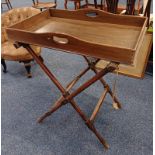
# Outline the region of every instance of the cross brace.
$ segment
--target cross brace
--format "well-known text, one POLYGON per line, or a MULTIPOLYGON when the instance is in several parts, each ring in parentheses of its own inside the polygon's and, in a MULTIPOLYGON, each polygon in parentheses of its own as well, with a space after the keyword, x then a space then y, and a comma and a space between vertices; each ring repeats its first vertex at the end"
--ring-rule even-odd
POLYGON ((70 103, 73 108, 74 108, 84 121, 87 126, 97 137, 102 144, 107 150, 109 147, 109 146, 102 136, 99 133, 96 129, 93 123, 102 104, 107 93, 108 93, 112 96, 115 103, 117 103, 116 109, 122 108, 121 107, 121 105, 117 99, 113 94, 108 84, 104 81, 102 77, 107 74, 107 73, 112 72, 118 67, 118 64, 116 63, 109 63, 105 68, 98 72, 95 67, 96 63, 100 60, 99 59, 95 59, 95 61, 90 61, 89 58, 88 58, 84 56, 84 58, 86 61, 88 65, 89 66, 85 69, 74 79, 67 85, 66 89, 63 87, 57 79, 52 73, 40 59, 35 53, 31 47, 27 44, 21 43, 16 43, 15 46, 17 48, 20 46, 22 46, 27 49, 27 50, 33 57, 40 66, 42 69, 51 80, 55 84, 62 94, 61 96, 49 110, 38 119, 38 123, 40 123, 47 117, 57 110, 63 105, 70 103), (105 89, 101 95, 101 96, 90 118, 87 118, 87 117, 77 104, 74 99, 77 95, 86 89, 98 80, 100 80, 103 85, 105 89), (73 92, 71 93, 69 92, 73 86, 77 83, 80 78, 90 70, 91 70, 96 74, 73 92))

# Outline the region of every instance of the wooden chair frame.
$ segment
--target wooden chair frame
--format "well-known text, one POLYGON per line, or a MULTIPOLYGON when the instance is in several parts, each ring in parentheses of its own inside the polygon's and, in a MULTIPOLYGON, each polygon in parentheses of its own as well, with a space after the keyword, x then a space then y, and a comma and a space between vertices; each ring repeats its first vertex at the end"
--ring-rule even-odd
POLYGON ((10 0, 5 0, 5 2, 1 2, 1 8, 3 8, 2 4, 3 6, 5 3, 10 11, 12 8, 12 6, 10 0))
MULTIPOLYGON (((39 3, 39 0, 32 0, 32 1, 34 5, 39 3)), ((58 2, 56 1, 58 0, 54 0, 54 3, 58 2)))
POLYGON ((110 148, 109 147, 109 146, 102 136, 100 134, 96 129, 93 123, 102 104, 108 92, 112 97, 117 104, 118 105, 114 107, 117 109, 121 108, 121 105, 117 99, 113 94, 108 84, 104 81, 102 77, 108 73, 113 72, 116 68, 117 70, 118 64, 116 63, 112 63, 114 62, 109 63, 105 68, 98 72, 95 67, 96 63, 100 60, 99 59, 95 59, 92 61, 89 60, 89 58, 85 57, 84 58, 86 61, 88 65, 89 66, 85 69, 74 79, 67 85, 66 89, 64 88, 58 80, 53 74, 47 67, 44 63, 36 54, 30 46, 29 44, 21 43, 15 43, 15 47, 18 48, 21 46, 22 46, 27 49, 27 50, 33 57, 45 73, 50 79, 57 87, 60 91, 62 95, 61 96, 48 111, 44 114, 38 119, 38 123, 44 122, 43 121, 43 120, 57 110, 62 106, 68 103, 72 104, 71 105, 77 112, 83 120, 87 126, 96 136, 106 149, 110 148), (88 118, 76 103, 74 99, 76 96, 90 86, 98 80, 100 80, 104 87, 105 88, 90 118, 88 118), (69 92, 73 86, 77 83, 80 78, 90 70, 92 70, 95 74, 95 76, 94 76, 87 81, 72 93, 69 92))
MULTIPOLYGON (((64 0, 64 8, 67 9, 68 9, 67 4, 69 2, 74 2, 75 11, 76 10, 82 8, 83 6, 81 6, 81 1, 83 0, 64 0)), ((88 8, 87 7, 88 3, 88 0, 85 0, 86 5, 85 3, 84 7, 88 8)))
MULTIPOLYGON (((41 3, 44 4, 49 3, 47 2, 39 2, 39 0, 32 0, 34 6, 32 6, 41 10, 39 11, 43 11, 43 10, 48 8, 44 6, 40 8, 41 7, 36 7, 37 5, 41 3)), ((50 8, 56 8, 57 4, 57 0, 54 0, 55 5, 52 7, 47 7, 50 8)), ((52 4, 52 1, 51 2, 52 4)))

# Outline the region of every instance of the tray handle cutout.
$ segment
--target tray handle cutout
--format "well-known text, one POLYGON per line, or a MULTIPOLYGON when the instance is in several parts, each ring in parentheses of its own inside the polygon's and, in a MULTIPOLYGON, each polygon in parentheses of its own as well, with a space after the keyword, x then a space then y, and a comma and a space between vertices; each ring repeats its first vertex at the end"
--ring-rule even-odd
POLYGON ((86 13, 86 16, 89 17, 94 18, 98 16, 98 13, 94 11, 86 13))
POLYGON ((68 44, 69 40, 68 39, 63 37, 53 36, 53 40, 55 43, 62 44, 68 44))

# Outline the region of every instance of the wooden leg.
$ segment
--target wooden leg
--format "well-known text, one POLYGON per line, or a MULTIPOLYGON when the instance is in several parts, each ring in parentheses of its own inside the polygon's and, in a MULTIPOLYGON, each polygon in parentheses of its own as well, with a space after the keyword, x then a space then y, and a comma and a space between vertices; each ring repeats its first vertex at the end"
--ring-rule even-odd
POLYGON ((8 0, 9 5, 12 10, 12 6, 10 0, 8 0))
POLYGON ((85 0, 86 6, 87 9, 88 7, 88 0, 85 0))
POLYGON ((94 0, 95 9, 97 9, 97 0, 94 0))
POLYGON ((10 8, 8 4, 9 3, 5 3, 9 10, 10 10, 10 8))
POLYGON ((108 88, 106 88, 103 92, 94 110, 90 118, 90 121, 93 122, 94 122, 94 121, 101 106, 105 98, 108 91, 108 88))
MULTIPOLYGON (((72 106, 78 113, 85 122, 85 123, 87 126, 96 136, 106 149, 110 148, 109 147, 109 146, 106 142, 98 132, 90 120, 89 120, 78 106, 74 100, 74 96, 75 97, 80 93, 97 81, 102 78, 102 76, 106 75, 107 73, 112 72, 116 69, 116 67, 114 63, 109 65, 99 72, 94 76, 87 81, 81 86, 72 93, 70 93, 69 94, 68 89, 71 88, 73 84, 74 86, 74 82, 71 82, 66 90, 57 79, 46 66, 40 59, 33 50, 28 44, 23 44, 21 43, 22 46, 27 49, 27 50, 33 57, 43 70, 46 74, 53 82, 58 88, 62 94, 62 98, 57 103, 50 112, 45 115, 51 114, 51 112, 53 112, 63 105, 63 104, 70 103, 72 106)), ((17 48, 20 45, 16 45, 17 48)), ((44 119, 43 116, 42 119, 44 119)), ((41 119, 40 121, 42 121, 41 119)), ((89 70, 89 67, 88 68, 89 70)))
POLYGON ((7 71, 7 67, 4 59, 1 59, 1 63, 3 67, 3 72, 6 73, 7 71))
POLYGON ((78 9, 82 8, 81 7, 81 3, 79 2, 81 1, 77 2, 76 7, 78 9))
POLYGON ((103 10, 103 0, 101 0, 101 10, 103 10))
POLYGON ((7 0, 5 0, 5 3, 10 11, 11 8, 9 4, 9 1, 7 0))
POLYGON ((8 3, 6 3, 7 6, 9 10, 11 9, 8 3))
POLYGON ((25 68, 27 72, 27 77, 30 78, 32 77, 31 72, 31 66, 30 62, 32 61, 25 61, 24 62, 23 61, 25 68))
POLYGON ((77 2, 75 0, 74 4, 75 10, 79 9, 77 7, 77 2))
POLYGON ((64 8, 67 9, 67 0, 65 0, 64 4, 64 8))

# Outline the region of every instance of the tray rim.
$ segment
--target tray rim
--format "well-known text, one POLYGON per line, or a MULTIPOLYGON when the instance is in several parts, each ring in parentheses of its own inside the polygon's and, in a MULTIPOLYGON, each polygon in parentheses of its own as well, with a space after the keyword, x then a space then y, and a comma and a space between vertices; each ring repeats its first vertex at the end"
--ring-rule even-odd
MULTIPOLYGON (((30 17, 25 20, 20 22, 20 23, 15 24, 5 29, 14 29, 18 31, 24 31, 28 33, 35 34, 37 33, 34 32, 33 32, 26 30, 22 30, 17 28, 13 28, 19 25, 24 22, 28 21, 28 20, 38 16, 46 14, 51 16, 50 17, 56 17, 58 16, 52 16, 52 12, 68 12, 73 13, 73 12, 77 13, 81 14, 79 13, 84 13, 84 14, 92 12, 100 13, 104 15, 110 15, 112 18, 112 16, 119 17, 117 16, 130 18, 137 19, 135 18, 141 19, 145 19, 145 21, 142 27, 141 28, 140 33, 137 39, 137 42, 135 43, 133 48, 129 48, 125 47, 115 46, 110 45, 103 43, 105 44, 93 43, 95 44, 104 45, 110 47, 129 49, 135 51, 136 51, 139 46, 138 43, 143 40, 142 37, 143 36, 144 38, 145 31, 144 33, 145 29, 145 26, 146 28, 148 18, 143 16, 124 15, 120 14, 114 14, 109 12, 103 11, 105 10, 93 9, 89 8, 76 10, 68 10, 56 9, 52 9, 50 8, 46 10, 30 17)), ((88 41, 80 39, 81 38, 75 37, 72 35, 65 33, 66 36, 70 36, 75 38, 79 40, 88 42, 88 41)), ((82 20, 77 18, 75 19, 72 20, 82 20)), ((57 17, 59 18, 63 18, 66 19, 66 18, 62 17, 57 17)), ((39 34, 45 34, 43 33, 38 33, 39 34)), ((92 21, 94 22, 98 22, 98 21, 92 21)), ((63 33, 58 33, 61 34, 65 34, 63 33)), ((47 32, 45 33, 49 33, 51 32, 47 32)), ((99 22, 99 23, 103 23, 101 22, 99 22)), ((91 18, 93 19, 92 16, 91 18)), ((68 17, 67 20, 68 19, 69 19, 68 17)), ((83 21, 85 21, 84 19, 83 21)), ((116 25, 118 25, 117 23, 116 25)))
MULTIPOLYGON (((141 45, 138 45, 139 41, 142 40, 142 35, 144 38, 144 28, 146 27, 147 19, 146 17, 135 16, 129 15, 131 16, 122 15, 118 15, 103 11, 95 9, 89 9, 73 10, 62 10, 58 9, 52 10, 54 9, 49 9, 32 16, 21 22, 13 25, 7 28, 6 29, 7 32, 12 31, 14 31, 22 33, 28 33, 34 35, 38 34, 43 35, 47 34, 54 35, 60 35, 67 38, 73 38, 79 41, 86 43, 97 45, 110 48, 113 48, 126 50, 130 50, 130 52, 135 53, 136 49, 141 45), (141 28, 140 33, 138 37, 138 41, 137 41, 135 46, 133 47, 135 48, 122 47, 118 46, 114 46, 107 44, 103 44, 95 43, 87 41, 66 33, 54 33, 50 32, 42 33, 37 33, 26 30, 23 30, 19 28, 15 28, 21 25, 21 23, 27 22, 29 20, 35 18, 39 16, 43 16, 44 14, 48 17, 52 17, 52 16, 51 13, 54 12, 59 12, 59 11, 63 12, 67 12, 69 13, 74 12, 79 13, 93 12, 99 12, 107 15, 114 16, 121 16, 135 18, 141 19, 145 19, 145 22, 144 22, 142 27, 141 28)), ((34 43, 30 43, 28 44, 33 44, 37 45, 42 46, 42 45, 34 43)), ((80 19, 73 19, 76 20, 82 20, 80 19)), ((53 16, 53 17, 57 17, 58 16, 53 16)), ((103 22, 98 22, 101 23, 103 22)), ((47 47, 50 48, 52 47, 47 47)), ((134 58, 134 53, 133 56, 134 58)), ((45 16, 44 18, 46 18, 45 16)), ((59 18, 61 18, 60 16, 59 18)), ((86 21, 85 19, 84 21, 86 21)))

